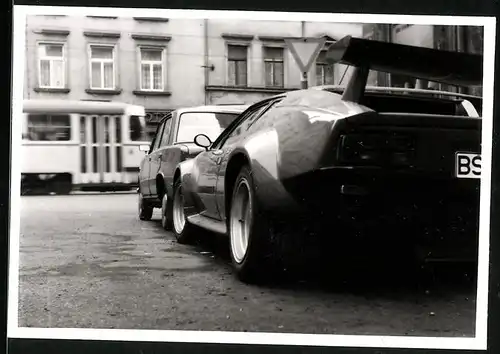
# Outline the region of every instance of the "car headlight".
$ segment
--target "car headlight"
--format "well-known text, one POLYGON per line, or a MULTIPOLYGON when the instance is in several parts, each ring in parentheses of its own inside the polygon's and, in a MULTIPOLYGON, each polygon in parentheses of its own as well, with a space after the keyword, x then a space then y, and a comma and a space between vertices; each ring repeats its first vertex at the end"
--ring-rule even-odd
POLYGON ((356 165, 390 167, 407 167, 412 165, 414 157, 415 146, 414 141, 411 136, 395 133, 380 134, 378 133, 356 133, 342 135, 340 139, 337 159, 342 163, 356 165))

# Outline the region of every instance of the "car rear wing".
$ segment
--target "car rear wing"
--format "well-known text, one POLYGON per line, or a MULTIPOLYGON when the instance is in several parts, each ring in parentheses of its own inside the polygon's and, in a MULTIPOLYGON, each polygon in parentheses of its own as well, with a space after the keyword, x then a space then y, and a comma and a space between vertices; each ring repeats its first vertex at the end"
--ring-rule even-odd
POLYGON ((338 63, 353 66, 355 69, 343 94, 343 99, 356 102, 360 100, 364 93, 370 68, 372 70, 413 77, 419 79, 457 86, 470 86, 481 85, 483 77, 483 55, 448 51, 358 38, 347 36, 329 46, 325 59, 330 63, 338 63))

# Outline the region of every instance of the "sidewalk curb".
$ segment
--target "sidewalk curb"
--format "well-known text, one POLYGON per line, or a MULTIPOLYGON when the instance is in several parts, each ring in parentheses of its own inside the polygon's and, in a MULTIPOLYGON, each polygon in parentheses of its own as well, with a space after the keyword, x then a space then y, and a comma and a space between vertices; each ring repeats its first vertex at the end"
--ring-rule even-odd
POLYGON ((105 195, 124 194, 137 194, 137 191, 135 190, 131 190, 129 191, 106 191, 102 192, 96 191, 74 191, 69 195, 105 195))

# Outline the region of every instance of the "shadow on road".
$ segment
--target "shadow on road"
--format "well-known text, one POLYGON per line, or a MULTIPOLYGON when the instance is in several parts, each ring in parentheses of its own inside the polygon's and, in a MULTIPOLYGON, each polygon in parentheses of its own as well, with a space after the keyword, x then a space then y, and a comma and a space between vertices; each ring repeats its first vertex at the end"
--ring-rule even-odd
MULTIPOLYGON (((279 278, 267 279, 260 286, 298 291, 319 291, 323 292, 356 294, 366 296, 390 297, 392 299, 403 298, 409 295, 425 294, 430 297, 435 296, 440 297, 446 294, 455 293, 475 293, 477 265, 468 264, 444 264, 428 265, 409 271, 406 267, 401 267, 397 260, 390 260, 381 264, 358 261, 351 264, 329 264, 328 251, 321 258, 327 262, 311 262, 299 268, 282 273, 279 278)), ((214 263, 219 263, 221 267, 231 268, 231 261, 229 253, 229 246, 227 238, 210 233, 201 231, 200 236, 193 241, 192 249, 203 255, 210 255, 214 263)), ((159 221, 157 225, 161 229, 159 221)))

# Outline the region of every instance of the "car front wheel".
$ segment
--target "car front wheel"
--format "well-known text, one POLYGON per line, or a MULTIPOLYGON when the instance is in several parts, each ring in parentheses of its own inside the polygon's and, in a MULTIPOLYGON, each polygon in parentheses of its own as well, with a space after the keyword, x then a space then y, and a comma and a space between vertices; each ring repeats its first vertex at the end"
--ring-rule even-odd
POLYGON ((175 235, 178 242, 182 244, 189 243, 190 239, 191 241, 193 230, 192 232, 193 226, 186 219, 184 211, 184 200, 181 181, 177 180, 174 184, 172 214, 173 230, 175 235))

